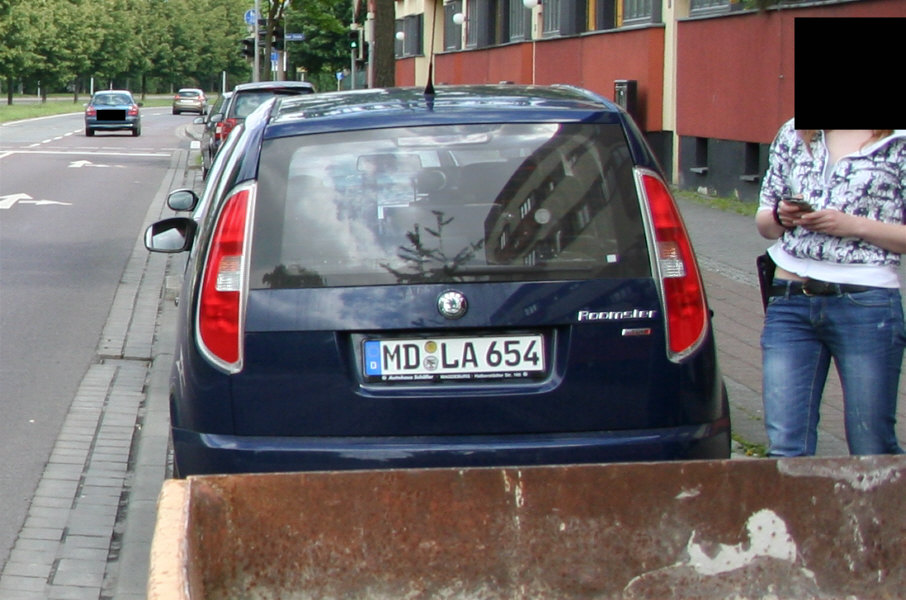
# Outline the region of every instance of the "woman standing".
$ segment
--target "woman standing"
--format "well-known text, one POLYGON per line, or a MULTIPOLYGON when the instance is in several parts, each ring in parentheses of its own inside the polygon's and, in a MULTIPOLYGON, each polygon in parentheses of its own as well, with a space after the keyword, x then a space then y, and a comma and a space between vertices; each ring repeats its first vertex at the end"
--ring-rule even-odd
POLYGON ((906 335, 898 279, 900 256, 906 249, 906 131, 848 130, 796 131, 791 120, 782 127, 771 147, 769 167, 763 183, 756 223, 761 236, 778 241, 767 251, 777 266, 767 308, 761 342, 763 354, 763 396, 766 427, 772 456, 799 456, 815 454, 820 401, 832 358, 843 386, 846 436, 851 454, 902 453, 895 432, 897 393, 906 335))

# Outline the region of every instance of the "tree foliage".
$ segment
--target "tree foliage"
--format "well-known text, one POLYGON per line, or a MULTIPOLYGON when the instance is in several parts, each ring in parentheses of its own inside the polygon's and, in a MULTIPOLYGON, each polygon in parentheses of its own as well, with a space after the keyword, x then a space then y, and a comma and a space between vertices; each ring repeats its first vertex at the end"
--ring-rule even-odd
POLYGON ((351 1, 345 0, 294 0, 289 11, 287 11, 286 32, 303 34, 304 39, 300 42, 290 42, 286 44, 291 70, 297 73, 301 70, 307 73, 306 77, 314 81, 318 88, 327 91, 329 85, 336 85, 335 73, 350 69, 350 54, 348 33, 352 17, 351 1))
MULTIPOLYGON (((11 104, 14 90, 34 94, 72 92, 75 100, 91 89, 122 87, 145 93, 170 92, 180 87, 198 87, 217 92, 226 79, 226 88, 251 79, 250 61, 240 55, 241 41, 254 33, 244 20, 245 12, 254 6, 254 0, 0 0, 0 82, 11 104)), ((352 18, 350 0, 259 0, 259 8, 270 35, 279 24, 287 32, 305 34, 304 42, 288 42, 288 79, 295 79, 304 71, 309 79, 327 73, 332 79, 335 72, 349 66, 348 27, 352 18)), ((269 54, 262 54, 262 67, 270 67, 269 54)), ((266 36, 262 45, 270 45, 271 35, 266 36)))

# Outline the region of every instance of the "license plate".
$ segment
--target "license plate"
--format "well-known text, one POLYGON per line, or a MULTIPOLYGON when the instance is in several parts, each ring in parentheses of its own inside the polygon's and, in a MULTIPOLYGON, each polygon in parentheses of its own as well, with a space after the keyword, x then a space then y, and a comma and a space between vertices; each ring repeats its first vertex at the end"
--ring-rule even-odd
POLYGON ((533 334, 522 335, 458 338, 368 340, 364 341, 364 371, 366 376, 384 381, 406 381, 446 379, 520 378, 543 374, 546 368, 543 335, 533 334))

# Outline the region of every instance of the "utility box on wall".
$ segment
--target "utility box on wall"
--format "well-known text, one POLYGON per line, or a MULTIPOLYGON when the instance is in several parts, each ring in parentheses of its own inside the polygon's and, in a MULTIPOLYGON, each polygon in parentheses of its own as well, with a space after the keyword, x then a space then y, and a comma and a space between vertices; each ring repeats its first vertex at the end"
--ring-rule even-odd
POLYGON ((638 85, 636 80, 614 80, 614 101, 631 115, 638 122, 637 99, 637 89, 638 85))

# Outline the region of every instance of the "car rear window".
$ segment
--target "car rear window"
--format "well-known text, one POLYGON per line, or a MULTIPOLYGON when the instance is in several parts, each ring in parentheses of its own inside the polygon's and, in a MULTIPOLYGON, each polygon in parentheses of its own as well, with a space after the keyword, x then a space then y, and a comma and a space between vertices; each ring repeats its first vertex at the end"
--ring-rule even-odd
POLYGON ((386 285, 418 283, 526 281, 649 276, 650 265, 630 155, 620 125, 535 123, 527 124, 436 126, 344 132, 274 139, 264 142, 260 163, 251 259, 251 287, 259 289, 386 285))
POLYGON ((132 104, 132 98, 123 94, 100 94, 95 97, 92 103, 96 105, 118 106, 123 105, 132 104))
POLYGON ((239 118, 246 118, 259 106, 274 96, 283 95, 294 95, 310 93, 312 90, 305 88, 272 88, 274 89, 242 91, 234 93, 233 101, 229 109, 232 117, 239 118))
POLYGON ((180 97, 189 98, 195 98, 200 96, 200 93, 196 91, 179 91, 178 94, 180 97))

